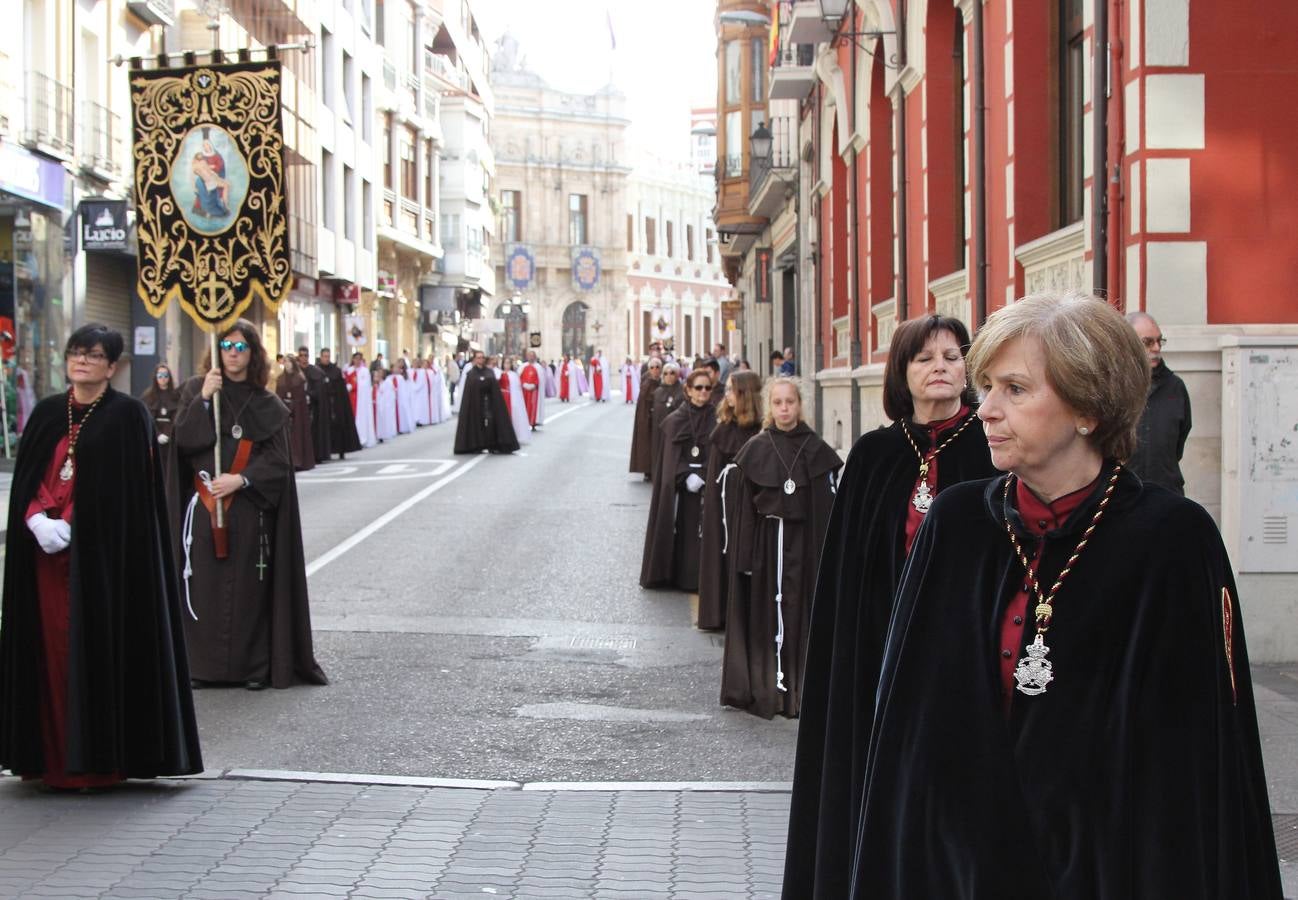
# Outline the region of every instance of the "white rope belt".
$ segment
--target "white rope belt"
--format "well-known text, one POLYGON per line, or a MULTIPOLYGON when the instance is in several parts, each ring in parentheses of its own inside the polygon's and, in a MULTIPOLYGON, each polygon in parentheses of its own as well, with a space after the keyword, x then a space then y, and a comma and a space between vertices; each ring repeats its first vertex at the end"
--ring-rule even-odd
POLYGON ((723 532, 724 536, 722 554, 726 556, 728 549, 728 525, 726 513, 726 489, 729 473, 738 466, 733 462, 726 465, 718 476, 717 481, 721 486, 720 490, 721 504, 721 518, 723 526, 723 532))
POLYGON ((783 597, 782 592, 784 561, 784 518, 777 516, 766 516, 778 522, 777 539, 777 581, 775 599, 777 619, 777 631, 775 639, 776 651, 775 657, 776 665, 776 689, 781 692, 787 692, 784 682, 784 674, 781 660, 785 632, 782 608, 783 597))
MULTIPOLYGON (((192 605, 190 590, 190 579, 192 575, 191 551, 193 540, 193 524, 196 508, 199 502, 199 492, 195 491, 190 500, 185 514, 182 531, 182 542, 185 560, 182 576, 185 588, 185 597, 187 609, 194 621, 199 621, 192 605)), ((199 471, 198 476, 202 482, 210 488, 212 477, 207 471, 199 471)))

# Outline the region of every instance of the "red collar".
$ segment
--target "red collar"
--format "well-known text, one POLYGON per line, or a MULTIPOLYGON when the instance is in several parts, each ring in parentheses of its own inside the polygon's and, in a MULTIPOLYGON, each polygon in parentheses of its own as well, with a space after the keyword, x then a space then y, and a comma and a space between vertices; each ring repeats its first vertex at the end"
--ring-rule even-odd
POLYGON ((962 404, 958 412, 953 416, 945 420, 938 422, 930 423, 920 426, 933 437, 963 422, 970 412, 970 408, 966 405, 962 404))
POLYGON ((1025 484, 1021 479, 1016 479, 1015 486, 1016 505, 1025 526, 1029 531, 1038 536, 1062 527, 1074 511, 1083 504, 1093 491, 1097 482, 1095 481, 1078 490, 1060 497, 1048 504, 1038 498, 1025 484))

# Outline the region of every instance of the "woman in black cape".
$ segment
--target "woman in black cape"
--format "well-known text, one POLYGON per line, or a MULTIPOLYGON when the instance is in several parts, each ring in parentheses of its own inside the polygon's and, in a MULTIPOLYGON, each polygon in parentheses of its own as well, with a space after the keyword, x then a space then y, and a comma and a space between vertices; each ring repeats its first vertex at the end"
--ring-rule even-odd
POLYGON ((686 404, 685 389, 681 379, 680 364, 673 362, 667 362, 663 365, 660 385, 652 392, 650 421, 651 427, 649 448, 650 452, 650 481, 657 468, 661 442, 662 426, 667 417, 686 404))
POLYGON ((820 552, 833 503, 836 475, 843 461, 803 420, 801 396, 796 379, 779 375, 767 382, 762 431, 745 443, 735 458, 741 477, 723 664, 721 702, 768 719, 777 714, 790 718, 798 717, 808 621, 820 552))
POLYGON ((761 378, 754 373, 733 373, 727 381, 723 400, 717 407, 717 423, 710 437, 707 471, 703 493, 699 586, 698 627, 705 630, 724 629, 728 597, 728 558, 732 528, 738 529, 736 515, 740 494, 739 477, 733 464, 736 453, 761 429, 761 378))
POLYGON ((1151 375, 1139 338, 1116 310, 1094 296, 1045 294, 1012 303, 988 318, 969 354, 969 371, 983 399, 978 411, 1000 477, 953 486, 939 496, 916 540, 900 586, 881 668, 850 897, 884 900, 923 897, 1082 900, 1141 900, 1145 898, 1281 900, 1282 892, 1239 601, 1225 548, 1210 516, 1196 503, 1141 481, 1120 463, 1132 453, 1151 375))
POLYGON ((647 482, 651 480, 653 455, 652 450, 653 425, 652 418, 654 395, 661 383, 662 361, 655 356, 648 361, 635 407, 632 441, 630 455, 629 472, 642 474, 647 482))
POLYGON ((713 386, 709 370, 693 370, 687 378, 685 394, 688 399, 685 405, 666 417, 662 424, 643 554, 640 581, 642 587, 670 587, 689 592, 697 591, 701 544, 700 535, 702 491, 708 463, 709 439, 715 424, 715 408, 709 401, 713 386))
POLYGON ((840 898, 846 895, 864 778, 864 761, 884 640, 905 559, 931 498, 952 485, 994 474, 986 441, 973 413, 974 398, 966 377, 964 356, 969 344, 968 331, 959 319, 928 315, 900 325, 892 338, 884 382, 884 410, 894 423, 861 436, 848 457, 828 529, 812 612, 795 767, 784 883, 784 898, 840 898), (928 462, 924 480, 920 478, 921 457, 928 462))

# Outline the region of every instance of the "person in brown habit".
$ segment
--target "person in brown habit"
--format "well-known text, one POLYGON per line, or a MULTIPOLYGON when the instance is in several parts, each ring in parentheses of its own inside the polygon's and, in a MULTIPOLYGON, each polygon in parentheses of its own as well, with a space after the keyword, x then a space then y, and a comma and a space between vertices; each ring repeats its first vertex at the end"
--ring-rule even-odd
POLYGON ((314 468, 315 462, 310 414, 306 391, 306 380, 299 368, 297 357, 287 355, 283 362, 283 370, 275 384, 275 393, 290 411, 290 424, 289 431, 292 462, 295 471, 305 471, 314 468))
POLYGON ((269 364, 256 326, 241 318, 222 336, 217 364, 184 384, 172 445, 176 453, 171 498, 179 541, 178 558, 183 563, 182 592, 188 604, 185 621, 190 657, 190 672, 196 687, 213 683, 242 685, 251 690, 305 684, 326 684, 328 679, 314 658, 300 517, 289 446, 287 407, 266 388, 269 364), (213 397, 221 394, 220 441, 223 474, 215 477, 213 397), (224 531, 215 528, 217 503, 224 505, 224 531))
POLYGON ((735 372, 727 380, 723 399, 717 408, 717 423, 710 438, 707 472, 703 494, 702 527, 702 544, 700 561, 698 627, 705 630, 724 629, 728 592, 728 562, 740 491, 738 474, 733 463, 736 453, 761 429, 761 378, 752 372, 735 372))
POLYGON ((654 486, 645 541, 640 582, 642 587, 670 587, 689 592, 697 591, 699 573, 701 500, 708 460, 708 442, 715 423, 715 407, 709 402, 713 387, 710 370, 696 369, 689 374, 686 384, 687 404, 664 419, 659 440, 659 452, 654 471, 654 486))
POLYGON ((685 386, 681 383, 680 366, 674 362, 668 362, 663 364, 661 383, 652 393, 650 448, 651 458, 650 472, 651 478, 656 470, 661 441, 662 425, 666 418, 685 404, 685 386))
POLYGON ((654 394, 661 383, 662 361, 655 357, 650 359, 641 383, 639 396, 636 403, 629 472, 642 474, 647 482, 651 479, 652 467, 652 447, 653 427, 652 418, 654 394))
POLYGON ((797 382, 789 376, 776 376, 767 382, 764 429, 746 443, 734 459, 742 476, 731 596, 723 661, 721 702, 768 719, 777 714, 790 718, 798 717, 807 634, 821 548, 834 499, 841 457, 803 421, 801 395, 797 382))

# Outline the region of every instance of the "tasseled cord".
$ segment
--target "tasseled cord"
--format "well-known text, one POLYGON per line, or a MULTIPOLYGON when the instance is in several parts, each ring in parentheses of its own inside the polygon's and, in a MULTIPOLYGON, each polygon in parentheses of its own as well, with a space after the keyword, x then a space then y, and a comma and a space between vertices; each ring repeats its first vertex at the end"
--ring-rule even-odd
POLYGON ((721 517, 723 525, 723 532, 724 536, 722 554, 726 556, 728 549, 728 524, 726 514, 726 489, 729 473, 739 467, 733 462, 726 465, 718 476, 717 481, 721 486, 720 492, 721 502, 721 517))
POLYGON ((777 618, 777 633, 775 638, 776 652, 775 656, 776 666, 776 689, 781 692, 787 692, 784 682, 784 673, 782 667, 782 654, 785 632, 782 608, 783 597, 782 593, 784 562, 784 518, 776 516, 767 516, 777 520, 778 524, 777 537, 777 582, 775 599, 777 618))
MULTIPOLYGON (((199 493, 195 491, 187 507, 182 530, 182 541, 185 557, 185 563, 182 574, 185 588, 185 596, 187 609, 194 621, 199 621, 192 605, 190 590, 190 579, 192 575, 191 551, 193 540, 193 522, 196 508, 199 502, 199 493)), ((212 477, 207 471, 199 471, 198 476, 202 482, 210 488, 212 477)))

